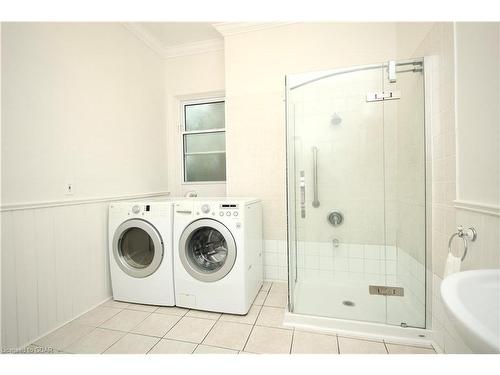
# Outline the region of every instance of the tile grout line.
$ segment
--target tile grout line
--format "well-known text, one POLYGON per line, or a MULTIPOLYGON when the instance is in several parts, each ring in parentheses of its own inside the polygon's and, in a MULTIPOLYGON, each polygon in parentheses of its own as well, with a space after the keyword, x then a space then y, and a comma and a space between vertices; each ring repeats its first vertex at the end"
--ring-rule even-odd
MULTIPOLYGON (((158 338, 162 339, 164 337, 162 336, 157 336, 140 333, 138 333, 131 331, 123 331, 115 329, 106 328, 100 327, 95 327, 96 329, 100 329, 115 332, 120 332, 126 334, 133 334, 135 335, 149 337, 154 338, 158 338)), ((178 340, 176 341, 180 341, 182 340, 178 340)))
POLYGON ((259 311, 250 331, 250 332, 247 338, 243 347, 242 351, 245 351, 246 346, 248 345, 248 341, 249 341, 252 334, 259 318, 261 313, 264 306, 265 301, 272 287, 272 283, 273 285, 272 281, 271 284, 265 298, 264 297, 263 305, 261 305, 259 311))
MULTIPOLYGON (((165 337, 173 328, 179 324, 179 323, 186 315, 189 311, 188 309, 184 314, 185 315, 177 315, 179 318, 175 324, 169 329, 167 331, 161 338, 162 339, 166 339, 165 337)), ((170 314, 166 314, 164 315, 168 315, 170 314)), ((180 341, 179 339, 178 341, 180 341)))
MULTIPOLYGON (((131 333, 133 329, 137 328, 140 324, 144 322, 148 317, 152 315, 152 312, 150 312, 147 316, 142 319, 141 321, 131 328, 131 330, 125 332, 130 333, 131 333)), ((95 328, 105 328, 100 326, 105 323, 105 322, 104 322, 99 326, 95 328)), ((108 319, 106 322, 108 321, 113 318, 112 316, 112 318, 108 319)), ((131 311, 138 311, 136 310, 128 310, 131 311)), ((119 314, 116 314, 114 317, 115 317, 119 314)), ((139 311, 142 312, 146 312, 144 311, 139 311)))
MULTIPOLYGON (((88 326, 85 327, 89 327, 93 328, 91 331, 83 336, 76 339, 67 345, 65 346, 61 349, 59 350, 63 351, 67 349, 74 344, 86 337, 92 333, 97 330, 98 327, 88 326)), ((58 350, 60 349, 55 349, 58 350)))
POLYGON ((126 332, 125 334, 112 343, 112 344, 105 348, 106 349, 99 354, 103 354, 113 346, 124 337, 126 336, 126 332))
MULTIPOLYGON (((136 328, 142 323, 150 316, 154 313, 150 312, 149 313, 144 319, 143 319, 129 330, 127 331, 123 331, 110 329, 108 329, 112 331, 125 332, 125 334, 105 350, 102 354, 120 341, 125 337, 130 334, 137 334, 130 331, 136 328)), ((116 317, 119 313, 116 314, 116 315, 102 323, 101 324, 101 325, 108 321, 114 317, 116 317)), ((145 312, 147 311, 133 310, 128 310, 131 311, 136 311, 145 312)), ((98 329, 96 328, 107 329, 105 328, 100 326, 95 328, 98 329)), ((149 337, 153 337, 155 336, 140 335, 143 336, 149 337)), ((126 310, 125 308, 121 311, 126 310)))
POLYGON ((387 354, 390 354, 385 340, 383 340, 383 343, 387 354))
MULTIPOLYGON (((207 346, 220 349, 229 350, 239 352, 239 350, 235 349, 228 348, 219 346, 212 345, 200 343, 199 345, 198 343, 195 349, 196 351, 196 348, 200 345, 207 346)), ((195 354, 194 352, 191 354, 195 354)), ((215 354, 217 353, 212 353, 215 354)))
POLYGON ((161 343, 162 338, 155 337, 159 339, 158 340, 145 354, 149 354, 152 349, 157 346, 160 341, 161 343))
MULTIPOLYGON (((255 327, 255 323, 253 323, 250 332, 245 342, 241 351, 245 351, 246 347, 255 327)), ((260 309, 258 314, 255 322, 256 322, 260 314, 260 310, 261 311, 260 309)))
MULTIPOLYGON (((115 345, 128 335, 131 334, 133 334, 145 337, 158 338, 158 337, 143 335, 136 334, 131 332, 131 331, 126 332, 124 331, 111 330, 111 331, 122 332, 125 334, 117 340, 107 348, 100 354, 105 354, 105 352, 115 345)), ((154 346, 153 344, 153 348, 156 344, 156 342, 154 346)), ((105 329, 104 327, 103 329, 105 329)))
POLYGON ((192 353, 193 354, 194 354, 196 350, 199 346, 200 345, 202 345, 205 340, 210 333, 219 321, 222 316, 222 313, 214 323, 210 329, 207 333, 203 338, 200 343, 198 343, 196 347, 192 353))

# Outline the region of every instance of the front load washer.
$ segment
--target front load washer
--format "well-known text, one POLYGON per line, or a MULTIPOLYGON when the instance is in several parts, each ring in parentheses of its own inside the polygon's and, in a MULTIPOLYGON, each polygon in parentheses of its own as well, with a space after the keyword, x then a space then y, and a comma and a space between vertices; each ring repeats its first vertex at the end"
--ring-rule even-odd
POLYGON ((172 245, 172 201, 157 201, 153 202, 122 202, 112 203, 109 208, 109 258, 113 298, 116 300, 144 304, 171 306, 175 305, 175 300, 173 280, 172 245))
POLYGON ((174 256, 175 296, 177 306, 202 310, 239 314, 247 314, 262 284, 263 278, 262 245, 262 211, 260 199, 233 199, 229 198, 205 199, 174 201, 174 228, 173 232, 174 256))

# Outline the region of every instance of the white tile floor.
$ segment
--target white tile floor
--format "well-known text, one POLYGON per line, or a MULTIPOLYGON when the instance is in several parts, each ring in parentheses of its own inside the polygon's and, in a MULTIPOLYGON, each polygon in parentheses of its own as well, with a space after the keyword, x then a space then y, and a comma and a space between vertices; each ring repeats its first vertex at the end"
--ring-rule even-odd
POLYGON ((282 326, 286 302, 286 284, 265 282, 248 314, 243 316, 184 309, 176 307, 160 307, 109 301, 37 341, 28 347, 30 352, 76 353, 169 354, 186 354, 190 353, 219 354, 254 353, 280 354, 297 353, 306 354, 411 354, 435 354, 434 348, 400 345, 372 339, 367 340, 342 337, 328 333, 309 332, 282 326))

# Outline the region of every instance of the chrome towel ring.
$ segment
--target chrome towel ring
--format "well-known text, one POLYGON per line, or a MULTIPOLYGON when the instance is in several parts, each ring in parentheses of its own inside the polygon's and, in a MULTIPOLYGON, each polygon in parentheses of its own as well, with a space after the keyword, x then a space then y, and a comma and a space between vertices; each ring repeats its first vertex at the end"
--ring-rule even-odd
POLYGON ((457 237, 461 238, 463 242, 464 247, 464 251, 460 261, 464 260, 467 254, 468 248, 468 240, 472 241, 472 242, 476 240, 477 236, 477 234, 476 230, 472 227, 465 229, 461 226, 459 225, 457 228, 457 232, 452 235, 449 240, 448 245, 448 249, 449 253, 452 253, 451 246, 454 238, 457 237))

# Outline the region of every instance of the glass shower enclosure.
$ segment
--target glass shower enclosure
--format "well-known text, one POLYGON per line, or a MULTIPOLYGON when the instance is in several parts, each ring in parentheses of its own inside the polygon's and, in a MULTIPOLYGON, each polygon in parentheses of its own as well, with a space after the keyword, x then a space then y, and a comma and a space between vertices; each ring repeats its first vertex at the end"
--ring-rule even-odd
POLYGON ((411 327, 425 328, 426 194, 424 94, 423 58, 318 72, 290 75, 286 78, 287 133, 287 184, 289 295, 289 309, 292 313, 411 327))

